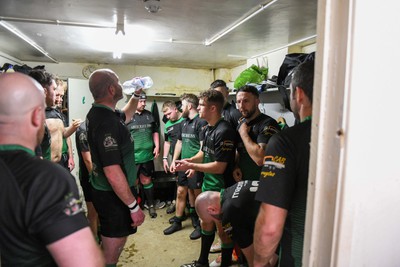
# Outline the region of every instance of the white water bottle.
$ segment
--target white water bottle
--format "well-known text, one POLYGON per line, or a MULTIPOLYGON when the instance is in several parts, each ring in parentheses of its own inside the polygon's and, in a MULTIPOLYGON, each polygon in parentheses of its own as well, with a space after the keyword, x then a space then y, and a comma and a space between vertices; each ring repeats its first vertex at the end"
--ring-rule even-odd
POLYGON ((123 92, 127 95, 131 95, 135 93, 140 89, 145 90, 149 88, 153 85, 153 80, 148 76, 144 77, 136 77, 123 83, 123 92))

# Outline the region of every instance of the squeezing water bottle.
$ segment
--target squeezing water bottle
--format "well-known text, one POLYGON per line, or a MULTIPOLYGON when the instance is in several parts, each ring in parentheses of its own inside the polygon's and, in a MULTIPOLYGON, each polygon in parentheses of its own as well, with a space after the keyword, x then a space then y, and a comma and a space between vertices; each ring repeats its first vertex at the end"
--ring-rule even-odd
POLYGON ((127 95, 131 95, 135 93, 139 90, 142 89, 142 91, 143 91, 149 88, 153 85, 153 80, 148 76, 144 77, 136 77, 123 83, 123 92, 127 95))

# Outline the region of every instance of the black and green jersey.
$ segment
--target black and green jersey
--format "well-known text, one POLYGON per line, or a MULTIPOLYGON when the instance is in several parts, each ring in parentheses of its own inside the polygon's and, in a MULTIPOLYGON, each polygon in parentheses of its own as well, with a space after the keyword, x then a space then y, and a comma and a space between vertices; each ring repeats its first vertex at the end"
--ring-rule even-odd
POLYGON ((268 144, 265 159, 260 178, 259 188, 255 199, 259 201, 285 209, 288 211, 284 229, 281 240, 281 249, 280 266, 301 266, 302 262, 302 258, 306 209, 308 181, 311 131, 311 121, 308 120, 287 129, 271 137, 268 144))
POLYGON ((150 161, 154 159, 153 151, 154 147, 153 133, 157 132, 156 124, 153 116, 151 112, 147 110, 143 110, 143 112, 139 113, 136 112, 131 121, 127 125, 127 126, 134 141, 135 147, 135 164, 144 163, 150 161))
MULTIPOLYGON (((252 141, 258 144, 267 144, 271 136, 281 130, 276 120, 262 113, 261 112, 258 116, 249 122, 246 123, 250 129, 248 134, 252 141)), ((248 154, 243 142, 238 133, 238 141, 237 150, 239 154, 239 160, 238 164, 241 171, 243 180, 259 180, 260 174, 262 167, 257 165, 248 154)))
POLYGON ((75 137, 77 152, 79 160, 79 177, 81 181, 86 180, 84 181, 89 181, 89 173, 85 163, 82 156, 82 152, 89 152, 89 145, 87 139, 87 134, 86 123, 81 123, 77 130, 75 134, 75 137))
POLYGON ((181 135, 179 138, 182 142, 181 158, 189 158, 195 155, 199 152, 200 148, 200 141, 203 141, 204 137, 204 128, 207 124, 207 121, 198 117, 200 116, 198 114, 192 119, 186 118, 181 124, 181 135))
POLYGON ((181 128, 179 124, 185 119, 183 118, 182 117, 175 121, 170 121, 169 119, 165 125, 164 134, 164 140, 170 142, 170 149, 169 154, 172 155, 173 155, 176 143, 178 139, 181 134, 180 129, 181 131, 181 128))
POLYGON ((226 168, 222 174, 204 173, 202 188, 202 191, 219 191, 234 184, 234 180, 232 175, 234 163, 236 146, 235 135, 235 131, 228 122, 221 118, 214 126, 206 126, 204 134, 204 138, 202 150, 204 152, 203 163, 215 162, 215 161, 228 163, 226 168))
POLYGON ((242 116, 239 110, 234 106, 231 103, 227 102, 224 106, 222 111, 222 115, 224 119, 224 120, 228 121, 233 128, 234 129, 236 129, 238 125, 239 121, 239 120, 241 117, 242 116))
POLYGON ((227 235, 231 237, 233 241, 238 244, 240 248, 246 248, 253 244, 253 237, 255 221, 258 214, 260 203, 254 199, 256 193, 258 189, 259 181, 252 181, 244 180, 246 181, 241 181, 226 189, 221 191, 221 200, 222 226, 227 235))
POLYGON ((87 116, 86 122, 87 124, 87 134, 93 165, 93 170, 91 182, 92 186, 97 190, 112 191, 112 188, 107 179, 102 168, 113 165, 120 165, 127 179, 129 186, 131 187, 135 185, 137 175, 134 154, 134 142, 124 122, 125 114, 118 111, 115 112, 110 108, 103 105, 93 104, 93 105, 87 116))
POLYGON ((88 226, 77 186, 70 173, 61 166, 34 156, 33 151, 18 145, 0 145, 0 170, 1 197, 0 206, 1 213, 0 220, 0 234, 1 262, 2 266, 57 266, 48 250, 47 246, 56 242, 88 226))

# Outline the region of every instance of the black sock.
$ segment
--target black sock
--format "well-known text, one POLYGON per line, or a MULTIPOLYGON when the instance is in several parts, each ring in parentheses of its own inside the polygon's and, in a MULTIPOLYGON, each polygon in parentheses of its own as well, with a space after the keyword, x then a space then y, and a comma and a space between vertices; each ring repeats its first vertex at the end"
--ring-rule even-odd
POLYGON ((229 248, 221 248, 221 267, 227 267, 231 266, 232 263, 232 259, 233 247, 229 248))
POLYGON ((146 198, 148 206, 154 206, 154 190, 153 183, 149 183, 151 184, 143 185, 144 191, 146 198))
POLYGON ((208 258, 209 252, 215 237, 215 232, 201 231, 202 232, 201 237, 201 250, 198 262, 202 264, 208 264, 208 258))

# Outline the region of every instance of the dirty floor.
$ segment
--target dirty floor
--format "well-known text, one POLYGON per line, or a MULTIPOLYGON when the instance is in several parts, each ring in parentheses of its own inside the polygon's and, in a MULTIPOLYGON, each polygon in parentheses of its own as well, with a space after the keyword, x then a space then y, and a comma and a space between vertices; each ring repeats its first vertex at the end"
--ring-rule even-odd
MULTIPOLYGON (((144 223, 138 229, 137 233, 129 237, 124 249, 119 260, 118 267, 178 267, 182 264, 197 260, 200 250, 200 239, 196 240, 190 240, 189 235, 194 229, 189 218, 182 223, 183 229, 171 235, 165 236, 162 231, 170 225, 168 221, 175 214, 167 214, 165 208, 157 210, 158 216, 154 219, 150 218, 146 209, 146 218, 144 223)), ((217 254, 210 254, 210 263, 219 255, 217 254)))

